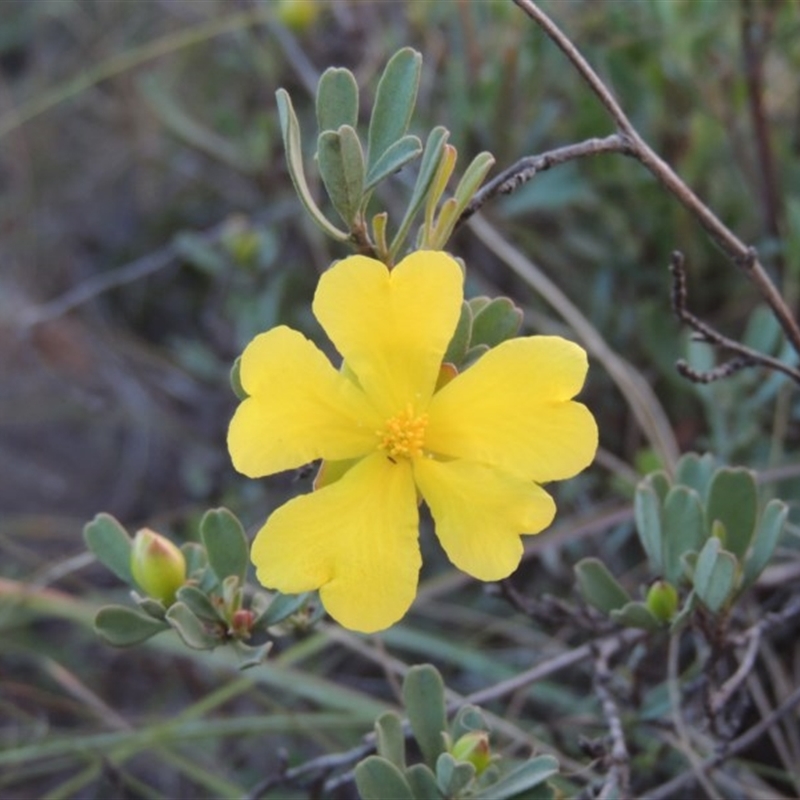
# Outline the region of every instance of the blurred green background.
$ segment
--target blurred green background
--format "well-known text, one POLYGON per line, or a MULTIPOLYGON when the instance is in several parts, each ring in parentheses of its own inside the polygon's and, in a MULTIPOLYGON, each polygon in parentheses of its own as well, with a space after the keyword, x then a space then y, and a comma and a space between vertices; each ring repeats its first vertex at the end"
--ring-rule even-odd
MULTIPOLYGON (((490 0, 263 2, 244 0, 4 0, 0 2, 0 793, 4 798, 239 797, 281 766, 355 745, 378 713, 396 703, 395 663, 435 662, 453 689, 467 694, 581 640, 569 624, 526 617, 493 590, 457 575, 428 537, 421 595, 408 619, 375 641, 326 627, 287 636, 270 664, 240 675, 230 653, 192 654, 167 635, 130 651, 107 648, 91 632, 91 615, 102 602, 126 600, 116 580, 86 556, 80 529, 99 511, 112 512, 132 530, 146 525, 185 541, 196 537, 197 519, 209 507, 226 504, 254 530, 279 501, 309 487, 305 477, 252 482, 234 473, 225 448, 225 430, 236 402, 227 382, 231 363, 252 336, 282 321, 320 337, 309 303, 318 274, 347 250, 328 241, 303 214, 286 172, 273 92, 286 87, 308 135, 313 132, 313 89, 327 66, 348 66, 360 82, 365 119, 377 77, 393 51, 408 44, 423 53, 423 74, 413 134, 445 124, 462 166, 483 149, 497 156, 496 172, 524 156, 613 131, 605 112, 555 46, 510 1, 490 0)), ((558 285, 631 373, 650 384, 681 450, 710 450, 726 461, 769 472, 773 491, 796 506, 797 401, 783 378, 750 371, 718 385, 696 387, 677 375, 673 362, 688 355, 699 368, 709 364, 709 350, 690 343, 670 311, 669 253, 677 247, 687 255, 690 308, 728 334, 781 354, 782 338, 751 287, 705 236, 701 228, 635 161, 602 155, 545 172, 514 195, 489 203, 483 216, 558 285)), ((800 257, 800 16, 791 0, 553 0, 544 4, 613 89, 639 131, 741 238, 755 245, 792 307, 797 306, 800 257), (762 81, 752 86, 754 52, 762 81)), ((632 536, 630 501, 635 479, 663 458, 637 423, 629 399, 603 359, 594 359, 583 399, 598 417, 602 450, 594 467, 556 490, 560 510, 555 529, 537 538, 512 584, 527 597, 574 598, 571 564, 589 553, 634 576, 642 556, 632 536)), ((509 752, 546 743, 570 765, 581 757, 574 730, 599 733, 597 700, 587 692, 587 673, 580 670, 547 680, 503 709, 509 752)), ((507 294, 526 311, 524 331, 571 332, 545 299, 464 225, 449 247, 468 264, 468 294, 507 294)), ((666 779, 682 766, 642 742, 636 766, 666 779)), ((387 208, 402 208, 414 169, 380 198, 387 208)), ((788 681, 800 662, 796 642, 779 662, 788 681)), ((265 797, 307 797, 310 789, 283 787, 265 797)), ((792 768, 770 752, 762 757, 780 773, 792 768)), ((781 558, 796 565, 793 535, 781 558)))

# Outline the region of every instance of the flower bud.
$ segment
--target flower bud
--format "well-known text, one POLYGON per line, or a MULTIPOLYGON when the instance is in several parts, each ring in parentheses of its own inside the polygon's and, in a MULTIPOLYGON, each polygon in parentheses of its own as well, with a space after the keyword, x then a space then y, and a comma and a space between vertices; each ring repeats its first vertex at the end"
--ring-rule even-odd
POLYGON ((149 596, 162 602, 166 607, 174 602, 175 594, 186 580, 186 560, 181 550, 169 540, 152 530, 145 528, 138 531, 134 538, 131 554, 131 572, 140 589, 149 596))
POLYGON ((239 609, 232 614, 231 621, 231 631, 234 636, 239 639, 246 639, 250 637, 253 624, 255 620, 255 616, 252 611, 245 609, 239 609))
POLYGON ((280 0, 278 7, 278 17, 283 24, 295 31, 301 31, 313 24, 320 12, 321 8, 319 0, 280 0))
POLYGON ((678 593, 674 586, 669 582, 662 580, 657 580, 649 588, 646 599, 646 606, 655 617, 661 622, 668 622, 673 619, 678 607, 678 593))
POLYGON ((481 775, 492 761, 488 732, 477 730, 462 735, 450 748, 451 755, 457 760, 472 763, 476 770, 476 775, 481 775))

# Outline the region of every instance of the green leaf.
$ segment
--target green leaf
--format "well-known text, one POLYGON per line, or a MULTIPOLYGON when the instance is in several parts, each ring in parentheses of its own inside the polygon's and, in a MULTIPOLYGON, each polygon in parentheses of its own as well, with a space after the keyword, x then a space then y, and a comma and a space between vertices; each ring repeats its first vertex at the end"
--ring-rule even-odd
POLYGON ((213 635, 203 623, 184 602, 176 602, 168 610, 166 616, 167 620, 188 647, 198 650, 207 650, 212 649, 221 643, 220 637, 213 635))
POLYGON ((753 540, 752 549, 745 563, 743 585, 750 586, 758 577, 771 559, 784 527, 788 513, 788 505, 781 500, 773 499, 767 505, 763 513, 753 540))
POLYGON ((277 624, 283 621, 297 612, 305 605, 311 595, 310 591, 295 595, 286 595, 278 593, 260 617, 256 620, 256 624, 265 627, 269 627, 277 624))
POLYGON ((83 531, 84 540, 89 550, 96 556, 98 560, 119 578, 130 585, 134 585, 130 564, 131 560, 132 540, 124 528, 112 515, 105 513, 100 513, 90 522, 85 525, 83 531))
POLYGON ((446 730, 446 714, 443 682, 440 673, 430 664, 411 666, 406 676, 403 685, 403 697, 412 730, 427 764, 433 768, 439 755, 444 749, 442 733, 446 730))
POLYGON ((206 511, 200 522, 200 535, 206 550, 210 566, 220 581, 230 576, 236 576, 240 584, 244 584, 249 557, 249 544, 243 528, 236 516, 225 507, 206 511))
POLYGON ((361 205, 364 188, 364 158, 359 139, 354 129, 344 124, 336 131, 324 131, 319 135, 317 155, 320 173, 327 192, 336 210, 350 229, 354 226, 361 205))
POLYGON ((442 800, 443 796, 439 788, 434 774, 429 767, 423 764, 415 764, 405 770, 405 777, 412 791, 414 800, 442 800))
POLYGON ((316 105, 316 112, 319 131, 337 131, 343 124, 354 128, 357 126, 359 102, 357 83, 354 76, 350 70, 343 68, 330 67, 321 76, 317 86, 316 105))
POLYGON ((189 231, 184 231, 173 237, 172 244, 177 254, 182 260, 206 274, 212 276, 224 275, 230 266, 229 260, 222 256, 214 246, 209 242, 207 238, 189 231))
POLYGON ((191 585, 185 585, 178 590, 176 594, 177 600, 184 603, 198 618, 212 622, 221 622, 222 618, 217 607, 212 603, 207 594, 195 586, 191 585))
POLYGON ((522 764, 508 773, 495 783, 479 792, 476 796, 476 800, 508 800, 543 783, 549 778, 558 772, 559 766, 557 760, 551 755, 541 755, 522 764))
POLYGON ((286 155, 288 171, 300 199, 305 208, 322 230, 337 241, 346 242, 349 238, 349 233, 341 230, 334 226, 324 215, 320 210, 313 199, 306 180, 303 166, 302 149, 299 123, 292 105, 290 97, 285 90, 280 89, 275 93, 277 102, 284 146, 286 155))
POLYGON ((683 606, 676 616, 674 617, 670 626, 670 633, 673 634, 683 629, 690 619, 696 605, 697 595, 694 590, 689 593, 686 599, 683 606))
POLYGON ((442 752, 436 762, 436 779, 441 792, 447 797, 458 797, 460 793, 475 777, 476 769, 471 762, 458 762, 449 752, 442 752))
POLYGON ((387 711, 378 718, 375 724, 378 755, 390 761, 401 770, 405 769, 405 736, 400 716, 392 711, 387 711))
POLYGON ((414 800, 409 784, 398 767, 382 757, 373 755, 368 757, 357 765, 355 769, 355 781, 360 796, 362 800, 414 800))
POLYGON ((610 618, 618 624, 628 627, 638 628, 650 631, 655 631, 661 629, 661 624, 658 620, 644 603, 640 601, 631 601, 621 608, 610 611, 610 618))
POLYGON ((581 560, 574 567, 578 580, 580 591, 586 601, 591 605, 602 612, 608 614, 613 610, 621 608, 632 600, 629 595, 613 576, 602 561, 592 556, 581 560))
POLYGON ((443 126, 437 126, 430 133, 426 142, 415 186, 405 214, 391 245, 390 252, 393 259, 397 256, 413 221, 426 199, 427 193, 440 164, 449 133, 443 126))
POLYGON ((415 105, 421 70, 422 56, 412 48, 406 47, 394 54, 387 64, 378 84, 369 126, 368 139, 369 162, 368 173, 372 173, 373 168, 388 149, 406 133, 415 105))
POLYGON ((475 314, 472 327, 471 345, 486 344, 491 348, 506 340, 514 337, 519 331, 523 318, 523 312, 509 298, 501 297, 492 300, 475 314))
POLYGON ((452 364, 458 367, 462 364, 467 352, 472 335, 472 312, 468 303, 462 300, 462 309, 456 329, 446 351, 443 362, 452 364))
POLYGON ((123 606, 107 606, 100 609, 97 614, 94 623, 95 630, 102 639, 112 645, 120 647, 136 645, 169 628, 167 624, 150 616, 123 606))
POLYGON ((654 489, 662 504, 672 485, 668 476, 663 470, 658 470, 649 474, 645 479, 646 483, 654 489))
POLYGON ((416 158, 422 151, 422 145, 420 140, 417 136, 407 135, 392 144, 370 168, 366 178, 365 190, 369 190, 381 181, 399 170, 406 164, 416 158))
POLYGON ((710 453, 701 456, 696 453, 687 453, 680 458, 676 465, 675 483, 687 486, 696 490, 701 498, 707 498, 707 489, 713 475, 715 464, 715 459, 710 453))
POLYGON ((475 731, 489 731, 489 726, 481 709, 475 706, 469 705, 463 705, 458 711, 451 725, 451 734, 453 741, 457 741, 465 734, 475 731))
POLYGON ((634 511, 637 533, 654 572, 658 574, 663 574, 664 566, 663 562, 662 535, 662 510, 660 498, 655 488, 645 479, 637 487, 634 502, 634 511))
POLYGON ((457 203, 458 215, 463 211, 472 199, 491 168, 495 162, 494 156, 488 152, 481 152, 473 159, 461 178, 454 193, 454 197, 457 203))
POLYGON ((241 401, 245 400, 249 396, 242 386, 240 374, 241 370, 241 356, 238 356, 235 360, 230 371, 229 379, 232 390, 236 397, 241 401))
POLYGON ((719 539, 712 536, 706 542, 698 557, 694 572, 693 581, 696 594, 711 612, 716 613, 723 607, 733 592, 736 578, 737 564, 736 558, 729 552, 723 550, 719 539))
POLYGON ((717 519, 724 525, 726 532, 725 546, 727 550, 742 560, 750 545, 756 525, 758 501, 755 476, 752 471, 742 468, 722 468, 717 471, 712 479, 708 490, 707 507, 707 518, 709 526, 717 519))
POLYGON ((706 536, 706 529, 704 513, 700 498, 695 490, 682 486, 674 486, 668 493, 664 502, 662 543, 663 553, 663 575, 669 582, 677 584, 683 573, 682 554, 692 550, 699 550, 706 536))

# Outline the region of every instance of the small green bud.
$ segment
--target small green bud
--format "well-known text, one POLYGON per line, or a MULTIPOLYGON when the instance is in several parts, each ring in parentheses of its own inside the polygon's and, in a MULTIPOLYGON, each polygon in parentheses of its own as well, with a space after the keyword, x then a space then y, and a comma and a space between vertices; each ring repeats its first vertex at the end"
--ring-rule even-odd
POLYGON ((311 26, 315 21, 321 10, 321 5, 319 0, 280 0, 277 11, 278 17, 283 24, 292 29, 299 32, 311 26))
POLYGON ((664 580, 657 580, 649 588, 646 599, 646 605, 650 612, 661 622, 668 622, 672 620, 677 611, 679 598, 676 588, 670 583, 664 580))
POLYGON ((470 762, 475 768, 477 776, 481 775, 490 764, 492 760, 488 732, 475 730, 462 735, 449 749, 451 754, 456 760, 470 762))
POLYGON ((135 534, 131 552, 131 572, 140 589, 149 596, 162 602, 165 606, 169 606, 174 602, 176 593, 186 580, 186 560, 181 550, 169 540, 152 530, 145 528, 135 534))

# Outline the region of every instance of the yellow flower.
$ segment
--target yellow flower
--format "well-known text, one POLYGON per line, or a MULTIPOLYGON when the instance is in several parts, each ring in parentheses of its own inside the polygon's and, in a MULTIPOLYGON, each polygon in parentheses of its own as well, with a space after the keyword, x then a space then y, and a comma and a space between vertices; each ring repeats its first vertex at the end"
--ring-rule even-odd
POLYGON ((378 260, 356 255, 338 262, 320 278, 312 311, 344 359, 345 368, 339 372, 316 346, 298 332, 282 325, 256 337, 242 354, 240 378, 247 395, 231 421, 227 442, 235 468, 247 476, 258 477, 298 467, 316 459, 353 462, 341 477, 312 493, 296 497, 274 511, 255 538, 251 554, 261 584, 288 594, 318 589, 325 609, 343 626, 368 633, 388 627, 404 615, 415 597, 421 560, 418 542, 418 491, 432 512, 437 536, 451 561, 464 572, 487 582, 504 578, 518 566, 523 551, 520 534, 539 532, 553 521, 556 505, 538 483, 574 476, 592 462, 597 446, 597 426, 588 409, 571 400, 583 385, 588 364, 582 348, 560 337, 534 336, 505 341, 481 357, 477 362, 436 391, 443 358, 459 318, 463 295, 463 273, 455 260, 443 252, 419 251, 408 256, 391 271, 378 260))

